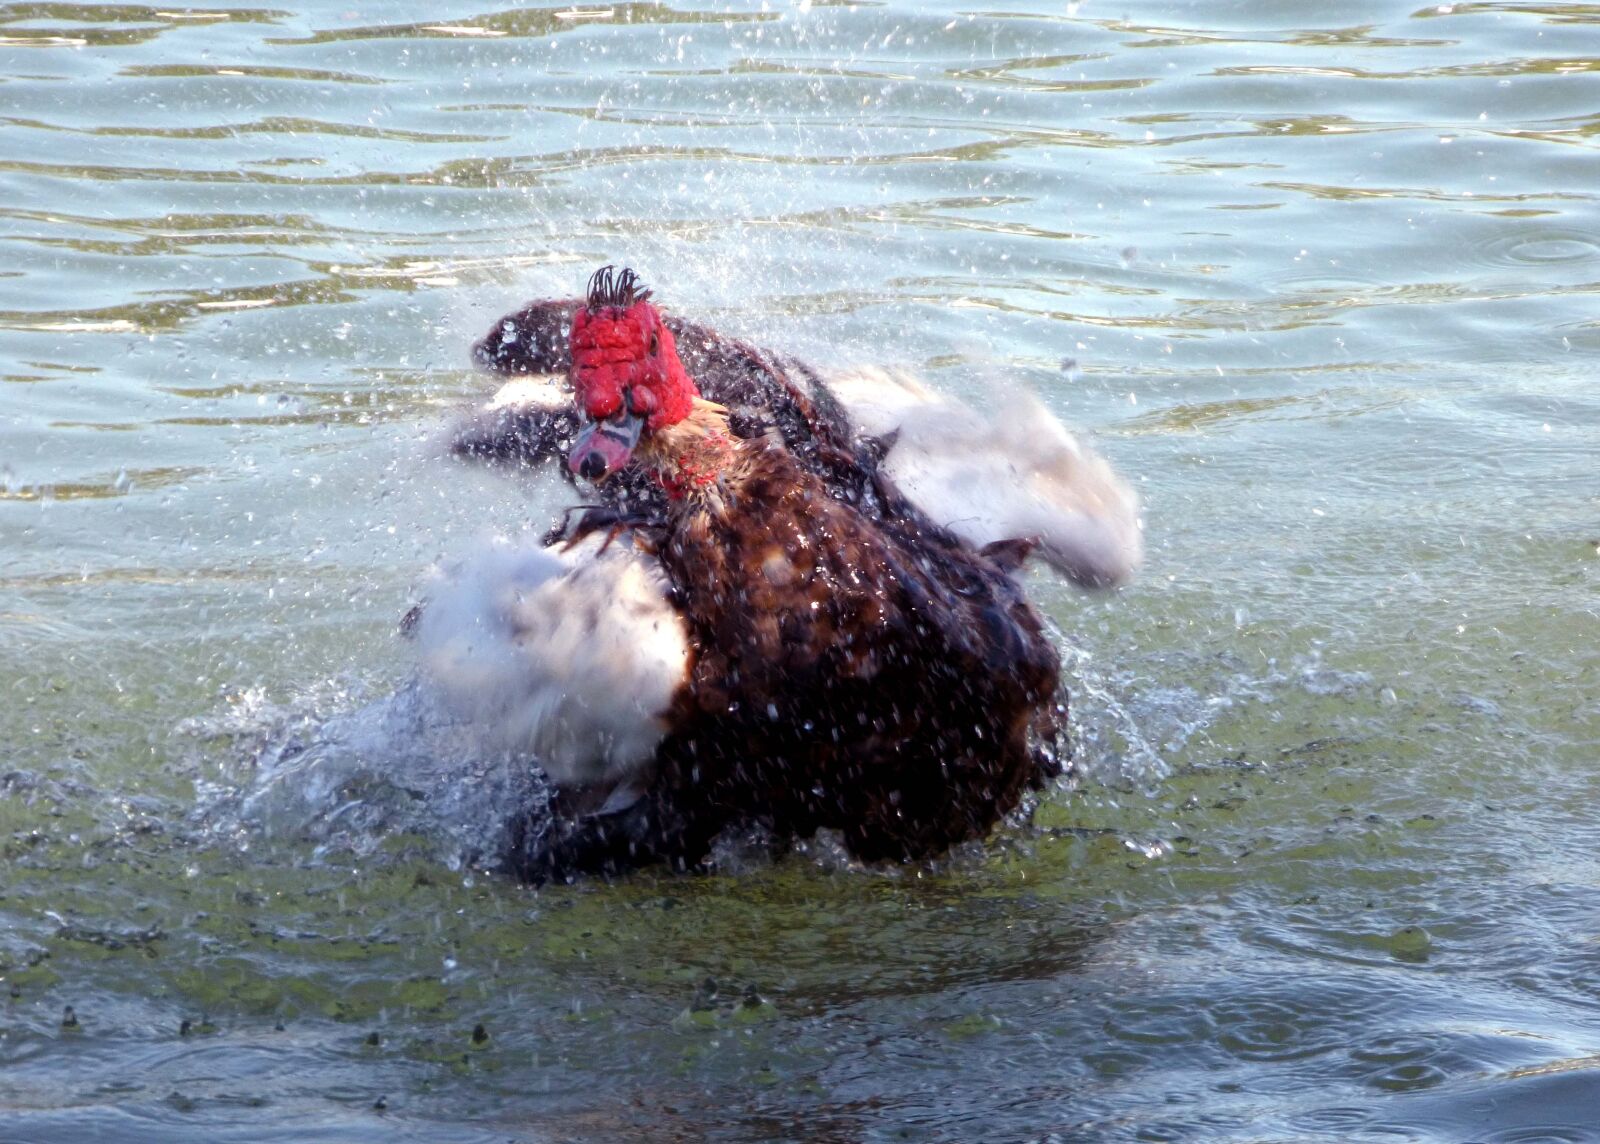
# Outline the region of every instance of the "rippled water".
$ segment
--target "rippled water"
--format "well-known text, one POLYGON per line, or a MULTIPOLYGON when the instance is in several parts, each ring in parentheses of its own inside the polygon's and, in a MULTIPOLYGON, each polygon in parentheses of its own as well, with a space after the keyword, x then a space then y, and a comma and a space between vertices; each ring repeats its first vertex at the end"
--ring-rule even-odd
POLYGON ((1579 3, 1083 3, 976 11, 956 5, 693 8, 635 4, 489 11, 460 3, 246 9, 0 4, 0 978, 0 1140, 769 1140, 1600 1140, 1600 532, 1597 489, 1600 254, 1600 9, 1579 3), (681 312, 818 360, 907 362, 969 396, 1001 377, 1029 382, 1141 484, 1151 553, 1142 579, 1112 598, 1035 586, 1070 645, 1085 787, 939 871, 846 870, 823 848, 705 878, 641 877, 539 893, 451 867, 421 835, 392 830, 362 852, 196 813, 244 785, 259 750, 388 696, 408 670, 394 627, 427 563, 490 528, 538 523, 570 493, 517 488, 440 456, 440 427, 491 384, 467 368, 467 348, 498 314, 532 295, 569 292, 602 261, 630 262, 681 312))

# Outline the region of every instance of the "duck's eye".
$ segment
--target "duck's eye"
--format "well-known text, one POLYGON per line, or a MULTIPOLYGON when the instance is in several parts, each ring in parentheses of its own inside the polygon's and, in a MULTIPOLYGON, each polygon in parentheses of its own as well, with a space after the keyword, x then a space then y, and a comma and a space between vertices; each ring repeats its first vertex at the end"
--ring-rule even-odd
POLYGON ((658 350, 658 334, 652 330, 648 348, 649 355, 653 356, 657 354, 658 350))

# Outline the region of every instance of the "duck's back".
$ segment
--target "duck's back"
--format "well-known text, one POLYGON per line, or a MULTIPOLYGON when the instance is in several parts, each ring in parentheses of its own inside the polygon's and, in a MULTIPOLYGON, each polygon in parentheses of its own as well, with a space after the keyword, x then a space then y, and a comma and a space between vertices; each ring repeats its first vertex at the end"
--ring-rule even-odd
POLYGON ((756 806, 781 833, 805 836, 822 826, 840 829, 852 853, 866 860, 924 858, 984 833, 1050 770, 1029 734, 1055 710, 1059 657, 1015 582, 993 561, 933 527, 911 520, 873 520, 835 499, 782 448, 757 449, 749 472, 715 504, 682 512, 660 554, 698 651, 690 679, 659 755, 665 811, 681 836, 673 846, 692 861, 722 826, 756 806))

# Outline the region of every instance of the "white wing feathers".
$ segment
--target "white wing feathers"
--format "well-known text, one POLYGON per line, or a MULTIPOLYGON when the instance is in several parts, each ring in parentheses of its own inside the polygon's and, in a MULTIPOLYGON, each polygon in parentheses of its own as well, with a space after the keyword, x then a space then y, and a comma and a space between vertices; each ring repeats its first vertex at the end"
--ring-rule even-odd
POLYGON ((857 433, 881 437, 897 434, 883 466, 903 493, 924 512, 974 545, 1029 536, 1039 539, 1038 554, 1061 573, 1086 587, 1107 587, 1127 581, 1143 558, 1138 498, 1106 461, 1079 442, 1034 396, 1014 389, 1003 392, 1004 417, 992 419, 930 390, 909 373, 867 367, 825 376, 825 382, 849 412, 857 433))
POLYGON ((592 787, 625 782, 648 764, 665 733, 665 717, 674 694, 686 677, 689 653, 686 629, 667 599, 661 571, 622 537, 601 552, 603 538, 596 534, 564 554, 533 541, 490 543, 454 567, 439 572, 415 630, 424 676, 435 684, 456 716, 477 726, 501 749, 533 755, 559 787, 592 787))

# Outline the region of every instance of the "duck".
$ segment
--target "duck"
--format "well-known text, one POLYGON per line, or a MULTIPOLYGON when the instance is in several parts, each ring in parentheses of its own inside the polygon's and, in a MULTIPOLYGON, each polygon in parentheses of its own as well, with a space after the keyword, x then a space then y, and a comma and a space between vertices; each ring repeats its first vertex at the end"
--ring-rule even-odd
POLYGON ((494 544, 442 575, 412 626, 425 676, 466 716, 499 728, 505 748, 537 760, 556 791, 548 807, 521 820, 503 868, 531 883, 654 865, 706 869, 716 840, 731 828, 757 827, 778 844, 832 830, 852 857, 866 863, 927 861, 987 832, 1063 770, 1066 707, 1059 651, 1018 576, 1034 552, 1081 583, 1101 587, 1121 580, 1129 554, 1124 521, 1073 530, 1063 516, 1130 513, 1132 493, 1067 433, 997 438, 1009 465, 973 450, 985 426, 941 426, 938 418, 971 411, 887 371, 830 376, 664 314, 632 271, 601 268, 579 304, 538 303, 505 320, 475 352, 520 377, 518 395, 495 402, 456 437, 459 453, 538 465, 563 452, 562 472, 595 492, 594 502, 547 536, 494 544), (1063 511, 1027 485, 1050 475, 1040 455, 1075 465, 1056 480, 1091 475, 1105 486, 1063 511), (998 474, 1032 495, 970 513, 948 504, 961 482, 998 474), (568 386, 556 387, 544 371, 564 362, 568 386), (966 451, 964 470, 934 464, 966 451))

